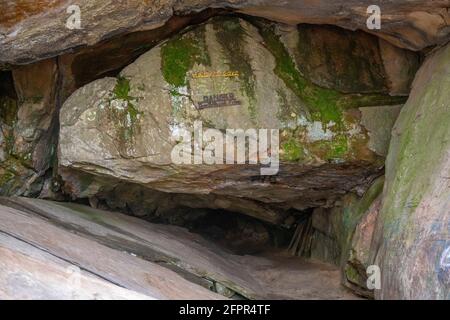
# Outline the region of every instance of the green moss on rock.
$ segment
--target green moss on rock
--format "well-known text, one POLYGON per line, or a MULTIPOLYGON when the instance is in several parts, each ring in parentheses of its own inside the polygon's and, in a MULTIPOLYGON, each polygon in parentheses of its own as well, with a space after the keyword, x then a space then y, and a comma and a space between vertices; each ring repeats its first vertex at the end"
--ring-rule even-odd
POLYGON ((305 151, 301 143, 296 139, 292 137, 289 139, 281 145, 282 155, 282 159, 285 160, 289 161, 294 162, 301 160, 305 157, 305 151))
POLYGON ((318 156, 322 159, 330 161, 341 160, 339 159, 344 159, 347 154, 349 150, 349 145, 347 136, 343 134, 337 136, 330 140, 321 140, 311 143, 310 148, 313 153, 318 156))
POLYGON ((131 87, 129 79, 119 76, 112 92, 112 97, 109 102, 106 110, 108 119, 112 123, 113 123, 118 133, 118 137, 120 138, 119 145, 119 149, 126 154, 128 147, 132 142, 135 134, 139 132, 139 122, 142 112, 137 109, 136 104, 138 99, 130 95, 131 87))
POLYGON ((8 156, 7 159, 0 164, 0 195, 5 196, 10 196, 14 194, 23 186, 24 182, 28 179, 31 174, 33 174, 33 170, 24 164, 22 160, 13 156, 8 156))
POLYGON ((164 44, 161 49, 161 59, 162 57, 161 67, 164 78, 167 82, 175 87, 182 87, 187 85, 187 74, 189 70, 191 70, 195 63, 210 65, 210 59, 206 49, 204 30, 204 26, 200 26, 187 33, 173 37, 164 44))
POLYGON ((265 42, 265 45, 275 58, 276 62, 276 66, 274 72, 283 80, 287 87, 291 90, 303 101, 307 104, 312 120, 319 121, 326 123, 332 121, 337 124, 336 128, 340 128, 343 122, 342 116, 345 109, 367 106, 384 105, 391 105, 398 104, 405 101, 405 97, 392 97, 388 95, 380 94, 344 94, 335 90, 319 87, 301 75, 293 59, 275 31, 272 25, 256 20, 251 20, 258 28, 265 42))
POLYGON ((217 40, 221 46, 224 53, 227 58, 230 69, 238 71, 244 93, 249 98, 249 112, 252 119, 256 119, 256 107, 257 99, 256 101, 255 79, 252 67, 249 61, 252 61, 244 49, 243 45, 245 41, 245 31, 242 26, 239 18, 220 17, 213 20, 213 25, 217 36, 217 40))

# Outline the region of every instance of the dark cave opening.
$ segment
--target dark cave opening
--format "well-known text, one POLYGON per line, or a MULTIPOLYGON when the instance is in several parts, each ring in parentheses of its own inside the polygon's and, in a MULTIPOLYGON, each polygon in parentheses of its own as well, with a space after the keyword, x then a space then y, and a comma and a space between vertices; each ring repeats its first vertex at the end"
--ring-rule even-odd
MULTIPOLYGON (((134 203, 128 203, 124 200, 117 199, 115 200, 123 203, 121 207, 114 206, 110 199, 95 198, 81 198, 73 200, 65 199, 68 201, 108 211, 118 211, 127 215, 135 216, 152 223, 182 227, 225 249, 236 255, 261 255, 273 253, 280 253, 295 256, 309 257, 313 232, 311 224, 314 208, 302 210, 290 209, 284 212, 285 219, 279 224, 273 224, 242 213, 222 209, 200 208, 185 207, 181 204, 175 205, 169 209, 162 209, 155 203, 156 209, 151 209, 136 208, 134 203)), ((162 192, 162 197, 167 196, 162 192)), ((195 202, 195 196, 191 199, 195 202)))
MULTIPOLYGON (((288 228, 281 226, 273 225, 249 216, 225 210, 178 208, 173 213, 167 217, 159 217, 150 219, 151 222, 176 225, 186 228, 191 232, 196 233, 209 240, 239 255, 252 254, 259 254, 273 250, 278 251, 287 249, 295 228, 296 224, 288 228)), ((308 213, 302 213, 303 216, 308 213)), ((302 223, 301 219, 298 220, 302 223)))

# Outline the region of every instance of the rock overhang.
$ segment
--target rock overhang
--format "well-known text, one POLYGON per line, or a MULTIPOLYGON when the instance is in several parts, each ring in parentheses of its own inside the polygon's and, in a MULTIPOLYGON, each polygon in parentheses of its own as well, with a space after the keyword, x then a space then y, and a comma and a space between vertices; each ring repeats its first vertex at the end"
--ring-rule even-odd
MULTIPOLYGON (((279 221, 283 215, 273 214, 291 208, 301 209, 328 204, 344 193, 366 184, 381 171, 387 148, 389 129, 380 130, 379 125, 392 126, 404 97, 390 95, 387 82, 381 90, 373 85, 373 92, 357 93, 358 87, 351 93, 344 93, 332 88, 321 87, 299 70, 298 64, 309 62, 296 56, 301 30, 294 29, 286 33, 275 24, 260 20, 247 21, 236 17, 218 17, 175 36, 147 52, 123 70, 117 78, 100 79, 79 89, 66 101, 61 110, 60 123, 59 162, 62 174, 69 183, 74 197, 94 197, 101 189, 110 191, 122 183, 133 183, 147 188, 169 193, 200 195, 205 199, 223 197, 238 203, 232 209, 239 212, 245 211, 239 202, 256 203, 257 210, 268 214, 264 220, 279 221), (189 165, 175 165, 171 157, 173 148, 180 142, 172 137, 183 128, 192 133, 196 122, 201 122, 205 130, 212 128, 223 131, 227 129, 276 129, 279 133, 280 173, 273 177, 261 177, 260 166, 195 163, 195 157, 189 165), (92 175, 89 188, 77 177, 77 172, 92 175), (109 188, 101 187, 104 178, 114 180, 109 188)), ((363 50, 375 50, 376 56, 382 59, 376 38, 368 44, 360 41, 358 36, 353 37, 363 50)), ((355 55, 354 59, 368 59, 367 65, 379 67, 370 61, 371 57, 355 55)), ((191 140, 189 144, 194 155, 197 147, 191 140)), ((340 63, 352 63, 351 58, 340 63)), ((376 72, 389 73, 384 69, 376 72)))

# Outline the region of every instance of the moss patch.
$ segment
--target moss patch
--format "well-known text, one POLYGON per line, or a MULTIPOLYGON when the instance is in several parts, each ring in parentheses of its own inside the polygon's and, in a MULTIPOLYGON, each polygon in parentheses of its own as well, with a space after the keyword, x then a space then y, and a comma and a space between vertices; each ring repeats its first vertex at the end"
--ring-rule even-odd
POLYGON ((33 172, 33 171, 23 164, 23 161, 13 156, 9 156, 6 160, 1 163, 0 168, 0 195, 6 196, 10 196, 12 195, 23 186, 24 183, 33 172))
POLYGON ((274 30, 274 26, 256 19, 251 20, 258 28, 268 50, 272 53, 276 60, 276 66, 274 72, 283 80, 287 87, 291 90, 303 101, 307 104, 312 120, 326 123, 333 121, 338 129, 342 126, 343 122, 342 116, 345 109, 367 106, 384 105, 392 105, 401 103, 407 100, 403 97, 393 97, 381 94, 344 94, 335 90, 323 88, 316 85, 301 75, 288 51, 274 30))
POLYGON ((118 77, 117 82, 112 92, 112 98, 109 102, 106 110, 109 123, 113 123, 117 131, 118 136, 120 140, 119 143, 119 148, 121 152, 127 153, 127 148, 133 140, 135 135, 139 130, 139 120, 142 115, 142 112, 138 110, 135 104, 138 99, 130 95, 130 91, 131 89, 129 80, 123 77, 118 77))
POLYGON ((305 155, 305 151, 301 143, 296 139, 292 137, 282 144, 281 146, 282 154, 282 159, 285 160, 289 161, 294 162, 304 159, 305 155))
POLYGON ((191 70, 195 63, 210 65, 210 59, 206 49, 204 30, 204 26, 200 26, 187 33, 173 37, 164 44, 161 49, 161 56, 162 60, 161 65, 162 74, 167 82, 175 87, 182 87, 187 85, 187 74, 189 70, 191 70))
POLYGON ((224 53, 228 61, 230 69, 239 71, 239 75, 244 93, 249 98, 249 113, 251 118, 255 121, 257 112, 256 107, 255 79, 252 67, 249 61, 251 60, 247 53, 245 51, 243 46, 246 33, 238 18, 221 17, 213 19, 213 26, 216 32, 217 40, 221 46, 224 53))
MULTIPOLYGON (((450 85, 449 71, 450 57, 450 48, 447 47, 428 59, 434 59, 433 63, 426 65, 426 72, 418 73, 418 80, 423 86, 416 88, 418 94, 410 98, 404 107, 396 123, 397 133, 392 138, 388 157, 386 161, 386 174, 388 178, 386 186, 386 195, 384 199, 382 213, 385 230, 384 236, 389 240, 392 234, 399 238, 403 235, 414 237, 415 233, 407 229, 415 227, 412 217, 417 214, 415 208, 423 201, 423 197, 433 190, 438 176, 442 177, 446 176, 448 172, 441 171, 450 147, 450 116, 449 107, 450 93, 448 89, 450 85)), ((439 194, 444 197, 444 190, 439 194)), ((438 217, 430 215, 433 220, 438 217)))
POLYGON ((342 134, 335 137, 331 140, 322 140, 314 142, 310 144, 310 150, 316 155, 325 160, 331 161, 345 158, 349 150, 348 139, 346 135, 342 134))
POLYGON ((115 99, 120 99, 126 102, 126 108, 125 113, 130 119, 133 125, 136 122, 138 117, 142 112, 138 111, 133 103, 137 99, 129 95, 130 89, 130 81, 123 77, 118 77, 116 85, 113 92, 115 96, 115 99))

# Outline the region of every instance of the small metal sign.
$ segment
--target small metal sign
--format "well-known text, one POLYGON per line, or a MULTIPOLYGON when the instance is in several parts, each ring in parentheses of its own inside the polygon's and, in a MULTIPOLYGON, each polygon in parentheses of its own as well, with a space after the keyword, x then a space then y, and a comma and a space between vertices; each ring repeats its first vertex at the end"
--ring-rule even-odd
POLYGON ((227 93, 225 94, 220 94, 205 96, 203 96, 203 100, 198 103, 198 109, 203 109, 220 107, 233 106, 237 106, 241 105, 241 101, 236 99, 234 93, 227 93))
POLYGON ((226 78, 239 77, 239 72, 237 71, 200 71, 202 72, 198 72, 192 73, 192 77, 195 79, 208 78, 215 78, 222 77, 226 78))

